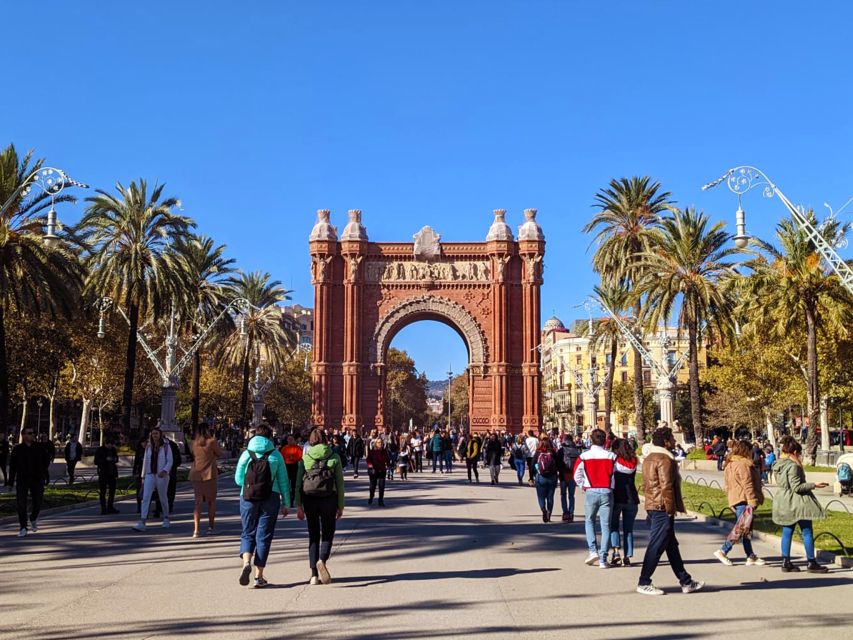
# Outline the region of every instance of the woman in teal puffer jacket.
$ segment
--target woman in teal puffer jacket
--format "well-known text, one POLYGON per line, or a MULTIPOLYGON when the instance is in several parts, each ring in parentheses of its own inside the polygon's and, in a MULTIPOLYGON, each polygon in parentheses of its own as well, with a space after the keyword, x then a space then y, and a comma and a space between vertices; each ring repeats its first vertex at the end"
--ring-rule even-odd
POLYGON ((816 562, 812 521, 826 518, 823 509, 813 493, 813 489, 827 487, 826 483, 810 483, 806 481, 801 459, 802 446, 792 436, 784 436, 780 441, 781 454, 779 459, 774 465, 774 473, 778 487, 776 494, 773 499, 772 515, 774 523, 782 526, 782 540, 781 544, 783 560, 782 572, 799 572, 799 568, 791 562, 791 547, 794 530, 799 524, 808 561, 807 570, 811 573, 825 573, 829 570, 816 562))

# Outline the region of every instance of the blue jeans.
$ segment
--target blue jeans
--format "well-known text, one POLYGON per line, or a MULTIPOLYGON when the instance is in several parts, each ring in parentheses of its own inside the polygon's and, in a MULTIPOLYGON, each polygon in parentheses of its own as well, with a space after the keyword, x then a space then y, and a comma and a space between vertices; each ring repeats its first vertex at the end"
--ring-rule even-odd
POLYGON ((628 558, 633 557, 634 553, 633 536, 634 525, 638 511, 639 505, 631 503, 616 503, 613 505, 610 522, 610 546, 614 548, 624 548, 624 556, 628 558), (624 545, 620 543, 620 531, 619 527, 620 515, 622 520, 622 534, 624 545))
POLYGON ((444 456, 443 452, 439 451, 432 451, 432 468, 433 474, 436 470, 437 465, 442 472, 444 469, 444 456))
POLYGON ((452 450, 448 450, 444 452, 444 457, 445 469, 448 473, 452 471, 453 463, 453 454, 452 450))
POLYGON ((782 556, 785 558, 790 558, 792 540, 794 531, 797 525, 799 525, 802 533, 803 542, 806 552, 807 560, 811 561, 815 560, 814 542, 814 538, 811 520, 802 520, 792 525, 786 525, 782 527, 782 540, 781 544, 782 556))
POLYGON ((554 503, 554 498, 557 482, 556 477, 548 477, 541 475, 537 475, 535 483, 537 496, 540 508, 547 511, 549 514, 553 511, 554 503))
POLYGON ((262 502, 250 502, 240 497, 240 511, 242 526, 240 553, 241 557, 244 553, 254 553, 254 566, 265 567, 269 555, 271 543, 273 539, 278 515, 281 504, 281 495, 273 491, 269 498, 262 502))
POLYGON ((518 477, 519 483, 523 482, 525 474, 527 468, 526 461, 522 458, 514 458, 514 464, 516 472, 518 477))
POLYGON ((609 548, 611 504, 612 494, 608 492, 600 492, 587 490, 584 497, 585 525, 586 535, 590 554, 598 554, 601 562, 605 562, 609 548), (599 520, 601 531, 601 543, 599 548, 596 542, 595 525, 595 518, 599 520))
MULTIPOLYGON (((747 557, 754 555, 751 539, 747 536, 745 536, 741 539, 744 549, 744 551, 747 557)), ((721 551, 727 555, 734 545, 735 544, 727 539, 721 547, 721 551)), ((735 508, 735 521, 739 518, 748 505, 737 505, 735 508)), ((790 549, 790 540, 788 549, 790 549)))
POLYGON ((575 496, 576 484, 573 478, 560 480, 560 496, 563 515, 574 515, 576 501, 575 496))

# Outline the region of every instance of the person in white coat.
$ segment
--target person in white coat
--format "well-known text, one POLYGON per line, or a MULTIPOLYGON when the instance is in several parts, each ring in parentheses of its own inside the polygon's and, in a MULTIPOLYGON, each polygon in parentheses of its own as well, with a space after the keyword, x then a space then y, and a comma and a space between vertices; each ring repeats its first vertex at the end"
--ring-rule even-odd
POLYGON ((169 517, 168 492, 169 476, 172 463, 172 456, 171 447, 159 428, 155 427, 151 430, 145 450, 142 470, 143 494, 140 516, 140 520, 132 527, 136 531, 145 531, 146 527, 145 523, 154 491, 156 490, 163 516, 162 524, 163 528, 169 528, 170 524, 169 517))

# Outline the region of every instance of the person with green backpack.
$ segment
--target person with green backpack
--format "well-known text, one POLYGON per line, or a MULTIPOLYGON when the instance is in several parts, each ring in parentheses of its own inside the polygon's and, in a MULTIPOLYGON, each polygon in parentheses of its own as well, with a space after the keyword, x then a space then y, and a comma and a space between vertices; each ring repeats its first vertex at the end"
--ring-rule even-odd
POLYGON ((255 575, 254 588, 263 588, 268 584, 263 574, 267 562, 280 508, 282 518, 286 516, 291 505, 289 483, 285 464, 272 439, 272 431, 268 424, 261 423, 255 430, 255 434, 249 441, 238 461, 234 476, 236 484, 241 487, 240 512, 242 527, 240 553, 243 563, 239 584, 248 586, 252 568, 252 559, 254 555, 255 575))
POLYGON ((325 433, 320 429, 312 429, 309 438, 309 448, 299 463, 296 481, 296 496, 297 516, 299 520, 307 520, 309 539, 309 563, 311 572, 310 585, 331 584, 331 577, 326 564, 330 557, 337 521, 342 516, 344 508, 344 480, 341 460, 328 444, 325 433))

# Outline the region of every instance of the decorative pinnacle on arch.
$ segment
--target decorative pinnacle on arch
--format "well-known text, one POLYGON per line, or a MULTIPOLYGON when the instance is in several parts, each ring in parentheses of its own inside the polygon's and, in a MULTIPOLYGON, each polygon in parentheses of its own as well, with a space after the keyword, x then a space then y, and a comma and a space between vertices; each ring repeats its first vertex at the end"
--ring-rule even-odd
POLYGON ((341 237, 341 241, 368 241, 367 229, 361 224, 362 212, 358 209, 352 209, 348 211, 349 221, 345 228, 341 237))
POLYGON ((330 224, 330 210, 326 209, 319 209, 317 212, 317 221, 314 226, 309 237, 309 241, 337 241, 337 228, 330 224))
POLYGON ((509 225, 506 224, 505 219, 506 211, 503 209, 496 209, 493 211, 494 215, 494 220, 489 229, 486 239, 486 241, 513 241, 513 235, 509 225))
POLYGON ((541 228, 536 221, 537 209, 532 208, 524 209, 525 222, 519 228, 519 232, 518 237, 519 241, 544 241, 545 238, 541 228))

